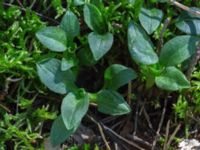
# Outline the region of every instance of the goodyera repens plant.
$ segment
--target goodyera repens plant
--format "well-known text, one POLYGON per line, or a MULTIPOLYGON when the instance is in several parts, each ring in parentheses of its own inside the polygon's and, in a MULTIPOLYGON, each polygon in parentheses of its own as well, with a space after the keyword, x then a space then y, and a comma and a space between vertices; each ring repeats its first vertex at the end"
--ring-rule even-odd
MULTIPOLYGON (((137 78, 136 72, 131 68, 118 64, 112 64, 105 70, 104 77, 104 85, 102 89, 95 93, 88 92, 83 88, 79 88, 76 83, 76 79, 82 64, 93 65, 97 62, 110 50, 113 45, 114 38, 111 20, 107 17, 108 13, 108 6, 104 7, 102 0, 94 0, 89 2, 85 2, 80 0, 74 0, 71 5, 76 6, 83 10, 83 15, 84 21, 91 32, 87 35, 87 40, 84 39, 85 35, 80 36, 80 25, 79 20, 73 11, 68 9, 59 26, 46 27, 37 32, 36 36, 43 45, 55 53, 37 64, 37 71, 41 81, 52 91, 57 93, 66 95, 63 100, 61 106, 61 113, 52 125, 50 137, 53 146, 59 145, 65 141, 71 134, 75 132, 85 114, 87 113, 90 102, 96 103, 99 111, 106 114, 113 115, 121 115, 129 113, 131 109, 122 96, 117 90, 122 86, 137 78), (85 42, 82 44, 78 44, 81 40, 85 42)), ((140 72, 145 78, 146 84, 146 88, 151 88, 154 84, 159 88, 164 90, 173 91, 181 90, 190 87, 190 83, 180 69, 182 63, 189 60, 196 50, 196 45, 199 40, 200 28, 196 27, 200 19, 196 16, 183 11, 176 20, 175 26, 181 31, 187 33, 187 35, 176 36, 164 44, 160 51, 158 56, 154 45, 149 36, 153 33, 160 27, 164 15, 161 10, 154 8, 153 9, 145 8, 138 0, 127 2, 128 7, 132 9, 140 8, 138 19, 132 18, 132 15, 126 18, 130 18, 127 33, 127 39, 128 49, 133 62, 139 66, 140 72)), ((112 10, 116 11, 120 6, 116 1, 116 7, 112 10)))

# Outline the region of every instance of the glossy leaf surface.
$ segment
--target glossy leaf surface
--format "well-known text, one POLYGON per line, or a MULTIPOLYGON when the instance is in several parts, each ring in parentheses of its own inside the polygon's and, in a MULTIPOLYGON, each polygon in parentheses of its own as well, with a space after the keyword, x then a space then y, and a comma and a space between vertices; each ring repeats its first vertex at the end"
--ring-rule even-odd
POLYGON ((74 13, 70 11, 67 11, 63 18, 62 19, 61 23, 60 25, 62 29, 66 32, 67 39, 69 40, 73 40, 73 38, 79 35, 80 29, 79 23, 78 19, 74 13))
POLYGON ((198 42, 200 38, 193 36, 185 35, 183 36, 177 36, 166 43, 162 49, 161 48, 160 59, 160 64, 164 65, 165 66, 172 66, 177 65, 181 63, 192 56, 195 53, 196 49, 197 42, 198 42))
POLYGON ((137 76, 136 72, 132 69, 119 64, 114 64, 112 65, 106 69, 105 74, 104 72, 105 88, 116 90, 120 87, 128 83, 132 80, 136 78, 137 76))
POLYGON ((152 34, 158 27, 160 24, 162 20, 163 14, 161 10, 155 8, 151 9, 148 9, 142 8, 139 16, 139 20, 141 24, 148 34, 152 34))
POLYGON ((105 114, 114 115, 121 115, 125 114, 130 113, 131 109, 130 107, 124 99, 120 94, 112 90, 102 90, 97 94, 97 98, 98 110, 99 111, 105 114))
POLYGON ((106 32, 107 30, 107 26, 104 18, 101 12, 100 11, 95 5, 91 4, 85 4, 84 9, 84 19, 89 28, 94 31, 100 34, 102 34, 106 32))
POLYGON ((57 93, 63 94, 67 93, 67 91, 71 90, 75 85, 74 86, 75 77, 71 70, 65 71, 61 71, 61 64, 60 60, 52 58, 41 62, 37 64, 37 71, 41 81, 45 85, 51 90, 57 93))
POLYGON ((36 33, 36 37, 38 38, 41 43, 49 49, 56 52, 62 52, 66 50, 67 48, 67 38, 64 31, 60 28, 56 27, 48 27, 44 28, 40 30, 36 33))
POLYGON ((158 62, 158 58, 156 53, 155 53, 153 48, 153 44, 148 36, 145 32, 140 26, 135 23, 131 22, 129 25, 128 30, 128 45, 129 51, 131 55, 132 59, 138 63, 149 65, 150 64, 154 64, 158 62))
POLYGON ((82 119, 86 113, 88 109, 89 105, 89 99, 87 94, 84 94, 80 96, 77 96, 73 93, 69 93, 63 100, 61 107, 61 115, 64 123, 67 129, 71 129, 75 127, 82 119))
POLYGON ((188 88, 190 87, 190 83, 189 82, 185 76, 181 71, 174 67, 167 67, 166 69, 160 76, 156 77, 155 81, 157 86, 162 89, 170 91, 175 91, 183 89, 188 88))
POLYGON ((113 35, 111 33, 107 33, 102 35, 100 35, 94 32, 93 32, 88 35, 88 37, 89 45, 92 52, 93 56, 96 61, 103 57, 110 49, 112 47, 113 41, 113 35))
MULTIPOLYGON (((196 35, 200 35, 200 17, 183 11, 179 17, 176 22, 176 27, 183 32, 189 34, 196 35)), ((199 12, 199 9, 196 8, 190 8, 195 10, 197 9, 199 12)))
POLYGON ((50 138, 52 145, 55 146, 62 144, 63 142, 73 134, 79 125, 78 123, 73 129, 68 130, 65 125, 61 116, 57 116, 59 117, 53 122, 52 128, 51 126, 50 138))

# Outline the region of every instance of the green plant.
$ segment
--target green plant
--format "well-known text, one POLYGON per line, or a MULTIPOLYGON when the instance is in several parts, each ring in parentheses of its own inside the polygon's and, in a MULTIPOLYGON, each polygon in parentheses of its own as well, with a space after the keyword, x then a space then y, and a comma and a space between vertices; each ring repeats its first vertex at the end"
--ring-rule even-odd
POLYGON ((45 133, 42 133, 43 128, 43 124, 48 120, 54 120, 56 116, 56 112, 50 112, 50 109, 46 105, 43 107, 38 106, 35 110, 33 107, 36 97, 34 93, 37 90, 41 92, 41 85, 38 81, 35 66, 36 62, 40 60, 40 52, 41 44, 36 40, 35 36, 35 32, 41 28, 46 24, 33 12, 27 9, 26 12, 21 9, 17 6, 13 5, 12 6, 2 7, 4 3, 0 0, 0 27, 1 25, 0 34, 0 77, 1 75, 0 84, 0 97, 2 97, 2 91, 6 92, 5 100, 1 98, 0 103, 0 149, 2 150, 11 149, 15 150, 20 149, 42 149, 42 141, 45 137, 45 133), (32 95, 27 91, 33 91, 32 95))
POLYGON ((35 109, 32 108, 32 106, 33 100, 27 100, 29 99, 20 98, 19 108, 25 110, 23 113, 14 114, 14 115, 6 113, 1 117, 0 126, 0 148, 1 150, 5 150, 9 148, 17 150, 20 149, 28 149, 33 150, 37 148, 38 150, 42 148, 42 144, 38 141, 41 141, 44 137, 44 135, 41 135, 42 127, 45 120, 51 120, 55 119, 56 115, 57 114, 53 112, 49 112, 48 108, 46 107, 35 109), (34 109, 34 113, 32 113, 33 111, 34 109))
MULTIPOLYGON (((104 75, 105 83, 103 89, 96 93, 90 93, 81 88, 78 88, 75 83, 77 74, 81 65, 76 55, 77 48, 77 44, 73 41, 75 37, 79 35, 79 23, 77 18, 72 11, 67 11, 62 20, 60 26, 56 27, 47 27, 39 31, 36 35, 40 42, 52 51, 57 52, 63 52, 63 54, 57 57, 61 59, 61 61, 56 58, 49 58, 37 64, 38 75, 43 83, 51 90, 60 94, 67 94, 63 100, 61 107, 61 115, 55 121, 52 127, 51 134, 51 140, 53 145, 57 145, 61 143, 76 130, 87 111, 89 106, 89 102, 94 102, 98 104, 98 110, 106 114, 117 115, 125 114, 130 112, 130 108, 121 95, 115 90, 136 78, 136 73, 132 69, 119 64, 113 64, 106 70, 104 75), (110 100, 109 105, 104 101, 109 98, 110 100)), ((88 3, 84 5, 84 18, 86 23, 93 32, 88 35, 88 40, 94 60, 97 61, 104 56, 111 47, 113 42, 113 35, 109 33, 107 24, 103 15, 95 5, 88 3)))
POLYGON ((39 60, 40 54, 40 48, 38 43, 34 38, 34 36, 33 36, 38 29, 44 26, 44 23, 40 21, 40 18, 33 13, 28 12, 26 15, 22 16, 22 11, 17 7, 14 7, 14 6, 7 9, 6 10, 2 9, 2 13, 0 13, 0 19, 1 25, 0 34, 4 36, 0 36, 0 74, 6 74, 13 77, 19 77, 30 78, 34 78, 36 74, 36 70, 35 72, 34 67, 35 62, 39 60))
MULTIPOLYGON (((184 74, 181 70, 183 66, 183 62, 187 61, 195 54, 196 46, 199 40, 198 33, 191 30, 191 26, 183 26, 185 20, 179 19, 175 20, 177 28, 191 35, 179 35, 172 38, 167 36, 167 41, 160 50, 153 43, 150 37, 158 28, 162 22, 164 14, 160 9, 150 9, 141 1, 131 1, 125 2, 122 0, 118 2, 107 2, 111 5, 105 6, 101 0, 82 1, 84 0, 76 0, 70 1, 68 9, 61 21, 59 26, 46 27, 38 31, 36 35, 40 42, 46 47, 52 51, 54 57, 49 57, 37 64, 37 71, 41 81, 52 91, 61 94, 66 94, 61 105, 61 115, 55 120, 51 129, 51 141, 54 146, 61 144, 77 129, 82 119, 88 111, 90 102, 96 103, 100 112, 111 115, 121 115, 129 113, 131 109, 122 96, 117 91, 121 86, 125 85, 138 77, 143 78, 146 82, 146 89, 151 89, 155 83, 158 88, 172 92, 182 90, 190 87, 190 83, 184 74), (131 68, 118 63, 112 63, 111 59, 108 64, 110 64, 104 72, 104 84, 102 88, 94 93, 87 91, 87 89, 79 87, 76 81, 79 74, 84 66, 93 66, 103 59, 114 46, 114 37, 122 43, 124 48, 128 47, 130 55, 135 64, 137 64, 139 69, 137 73, 131 68), (75 6, 83 6, 83 17, 79 18, 85 22, 88 28, 82 35, 79 34, 83 27, 79 25, 79 20, 72 10, 75 6), (124 33, 123 29, 115 29, 112 25, 118 21, 122 21, 124 25, 128 25, 127 40, 117 34, 124 33), (121 13, 120 9, 125 10, 123 13, 127 15, 126 18, 120 17, 121 13), (134 12, 130 11, 134 8, 134 12), (116 6, 112 4, 117 4, 116 6)), ((157 2, 164 2, 164 1, 148 1, 149 6, 157 2)), ((199 20, 200 19, 192 16, 192 21, 199 20)), ((163 39, 160 37, 158 42, 163 39)))
POLYGON ((182 96, 179 96, 178 100, 176 104, 174 104, 175 113, 177 114, 178 118, 185 119, 187 114, 188 108, 188 103, 186 99, 182 96))

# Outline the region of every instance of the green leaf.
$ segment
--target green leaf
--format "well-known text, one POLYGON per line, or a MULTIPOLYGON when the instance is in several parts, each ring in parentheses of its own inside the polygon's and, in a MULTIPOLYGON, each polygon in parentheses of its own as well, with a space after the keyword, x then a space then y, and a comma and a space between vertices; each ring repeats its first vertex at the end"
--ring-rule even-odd
POLYGON ((95 6, 99 8, 103 6, 102 0, 90 0, 90 3, 94 4, 95 6))
POLYGON ((36 33, 36 37, 38 38, 41 43, 49 49, 56 52, 62 52, 66 50, 67 49, 66 45, 67 43, 67 39, 64 31, 61 29, 57 27, 47 27, 42 29, 36 33))
POLYGON ((82 119, 86 113, 88 109, 89 105, 89 99, 87 94, 85 94, 85 93, 80 96, 76 96, 75 94, 71 93, 69 93, 63 100, 61 107, 61 115, 63 119, 65 125, 67 129, 71 129, 79 123, 82 119))
POLYGON ((181 63, 192 56, 195 53, 196 49, 196 45, 200 38, 194 36, 184 35, 182 36, 177 36, 166 43, 162 49, 161 48, 160 59, 160 64, 164 65, 165 66, 172 66, 177 65, 181 63))
POLYGON ((86 66, 92 66, 96 64, 98 62, 94 60, 93 55, 89 47, 88 48, 84 48, 79 50, 77 54, 80 64, 86 66))
MULTIPOLYGON (((200 17, 199 17, 195 15, 191 14, 188 12, 183 11, 179 17, 176 22, 176 27, 183 32, 189 34, 196 35, 200 35, 200 17)), ((196 8, 192 8, 190 9, 197 10, 195 9, 200 10, 196 8)))
POLYGON ((133 60, 134 60, 138 63, 144 64, 148 65, 157 63, 158 62, 158 58, 156 53, 154 52, 153 45, 150 39, 143 29, 138 25, 132 22, 129 24, 128 31, 128 45, 129 51, 133 60))
POLYGON ((85 0, 73 0, 74 5, 77 6, 83 5, 85 2, 85 0))
POLYGON ((109 50, 112 46, 113 42, 113 35, 111 33, 107 33, 103 35, 100 35, 94 32, 93 32, 88 35, 88 37, 89 45, 95 60, 97 61, 98 60, 104 56, 109 50))
POLYGON ((62 29, 66 32, 67 40, 71 40, 72 41, 74 37, 78 36, 80 32, 80 28, 79 21, 75 14, 73 12, 69 11, 68 10, 62 19, 61 23, 60 25, 62 29))
POLYGON ((159 3, 164 3, 169 2, 169 0, 158 0, 159 3))
POLYGON ((118 93, 114 91, 110 90, 102 90, 97 94, 97 98, 98 110, 99 111, 105 114, 114 115, 121 115, 125 114, 130 113, 131 109, 129 105, 126 102, 122 96, 118 93))
POLYGON ((68 70, 74 66, 75 66, 75 62, 72 60, 68 60, 64 58, 62 58, 61 65, 61 70, 64 71, 68 70))
POLYGON ((128 68, 122 65, 118 64, 114 64, 112 65, 106 69, 104 76, 105 84, 105 86, 104 87, 109 89, 116 90, 120 87, 128 83, 132 80, 136 78, 137 76, 136 72, 130 68, 128 68))
POLYGON ((156 77, 155 82, 158 87, 162 89, 171 91, 175 91, 183 89, 188 88, 190 87, 190 83, 189 82, 185 76, 181 71, 174 67, 167 67, 166 69, 160 76, 156 77))
POLYGON ((150 0, 151 3, 157 3, 159 1, 157 0, 150 0))
POLYGON ((130 4, 134 4, 136 0, 128 0, 129 5, 130 4))
POLYGON ((151 34, 157 29, 161 22, 162 21, 163 13, 161 10, 155 8, 151 9, 148 9, 142 8, 140 13, 139 16, 139 20, 144 29, 146 30, 148 34, 151 34))
POLYGON ((79 124, 78 124, 73 128, 69 130, 66 127, 61 116, 57 116, 59 117, 54 121, 52 126, 51 128, 50 137, 51 143, 54 147, 61 144, 74 133, 77 128, 78 128, 79 124))
POLYGON ((102 14, 96 6, 92 4, 85 4, 84 9, 84 19, 89 28, 94 31, 100 34, 102 34, 106 32, 107 30, 107 26, 104 18, 102 14))
POLYGON ((53 58, 41 62, 37 64, 37 71, 41 81, 45 85, 51 90, 57 93, 63 94, 67 93, 67 91, 72 89, 73 88, 74 88, 75 77, 71 70, 65 71, 61 71, 61 62, 58 60, 53 58))
POLYGON ((129 0, 129 3, 133 3, 132 4, 134 8, 133 10, 135 18, 133 18, 138 20, 138 17, 139 15, 144 2, 144 0, 131 0, 133 1, 129 0))

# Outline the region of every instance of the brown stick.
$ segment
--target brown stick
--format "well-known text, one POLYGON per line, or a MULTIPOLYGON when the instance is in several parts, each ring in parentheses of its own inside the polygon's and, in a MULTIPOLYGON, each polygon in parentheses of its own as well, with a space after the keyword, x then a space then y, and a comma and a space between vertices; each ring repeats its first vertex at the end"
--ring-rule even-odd
POLYGON ((172 141, 179 130, 181 126, 181 124, 179 124, 174 131, 170 137, 167 143, 166 149, 169 149, 169 147, 172 141))
POLYGON ((163 37, 166 30, 170 22, 170 18, 166 18, 168 19, 165 19, 162 30, 161 31, 159 41, 157 47, 157 53, 158 51, 158 54, 163 46, 163 42, 164 44, 163 39, 163 37))
POLYGON ((146 120, 147 120, 149 128, 153 130, 154 130, 153 127, 152 122, 151 124, 150 118, 144 106, 143 112, 146 120))
POLYGON ((165 140, 164 147, 163 145, 163 150, 167 150, 167 144, 169 135, 170 121, 169 119, 166 126, 165 140))
POLYGON ((195 67, 198 62, 198 61, 200 58, 200 41, 199 41, 196 48, 196 53, 194 54, 190 63, 187 71, 186 74, 188 81, 190 79, 193 71, 195 67))
MULTIPOLYGON (((59 22, 42 14, 32 10, 29 10, 29 11, 33 12, 38 16, 47 20, 51 21, 52 23, 59 24, 59 22)), ((28 10, 26 9, 26 8, 15 5, 8 3, 3 2, 3 3, 4 6, 13 7, 13 6, 17 7, 21 10, 25 12, 28 10)))
POLYGON ((189 7, 184 5, 180 3, 175 0, 170 0, 171 3, 179 8, 188 12, 192 14, 200 16, 200 11, 190 8, 189 7))
POLYGON ((103 124, 103 128, 111 133, 121 140, 130 145, 141 150, 143 150, 145 149, 141 147, 135 143, 126 139, 115 132, 111 129, 104 125, 103 124))
POLYGON ((130 138, 135 141, 144 145, 148 146, 149 147, 153 147, 151 146, 153 145, 148 142, 142 139, 137 136, 133 136, 129 134, 128 133, 127 137, 130 138))
POLYGON ((9 114, 11 111, 11 110, 2 104, 0 102, 0 107, 7 111, 9 114))
POLYGON ((20 6, 20 7, 24 8, 24 7, 20 0, 17 0, 17 1, 20 6))
POLYGON ((139 110, 139 106, 140 98, 138 98, 136 106, 136 111, 134 119, 134 129, 133 136, 136 136, 138 124, 138 120, 139 110))
POLYGON ((131 104, 132 94, 132 84, 131 80, 128 84, 128 90, 127 101, 129 105, 131 104))
POLYGON ((151 150, 154 150, 156 146, 158 140, 160 136, 160 132, 164 119, 167 105, 167 97, 165 100, 163 109, 161 117, 158 128, 156 134, 155 140, 153 141, 152 148, 151 150))
MULTIPOLYGON (((101 122, 101 125, 105 131, 107 131, 114 135, 119 139, 128 144, 138 149, 143 150, 144 150, 144 149, 135 143, 126 139, 118 134, 114 131, 108 127, 106 126, 102 123, 101 122)), ((100 124, 99 122, 94 119, 94 118, 89 115, 87 115, 88 118, 96 124, 98 124, 96 125, 100 124)))
POLYGON ((107 141, 103 132, 103 130, 100 124, 101 123, 98 123, 95 119, 88 115, 88 116, 91 120, 92 121, 96 124, 97 124, 98 127, 103 140, 105 144, 107 150, 111 150, 111 149, 107 141))

